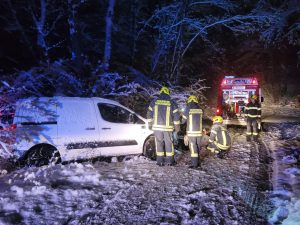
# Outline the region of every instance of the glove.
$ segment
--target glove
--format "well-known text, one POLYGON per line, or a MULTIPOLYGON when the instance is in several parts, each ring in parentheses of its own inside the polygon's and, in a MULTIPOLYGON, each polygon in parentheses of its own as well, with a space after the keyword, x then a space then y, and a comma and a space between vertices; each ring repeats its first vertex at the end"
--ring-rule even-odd
POLYGON ((188 136, 186 134, 184 137, 184 145, 187 146, 188 146, 189 142, 188 136))
POLYGON ((261 130, 261 119, 259 119, 261 118, 257 119, 257 125, 259 130, 261 130))
POLYGON ((175 125, 175 129, 176 133, 180 132, 180 125, 175 125))

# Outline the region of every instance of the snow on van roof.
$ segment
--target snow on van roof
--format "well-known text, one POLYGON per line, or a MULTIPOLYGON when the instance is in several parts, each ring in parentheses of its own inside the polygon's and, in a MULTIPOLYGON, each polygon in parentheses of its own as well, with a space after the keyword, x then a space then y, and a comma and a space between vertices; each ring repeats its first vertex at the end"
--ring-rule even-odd
POLYGON ((30 102, 35 100, 46 101, 56 100, 59 101, 74 100, 83 101, 90 100, 94 100, 103 102, 108 103, 120 104, 119 102, 109 99, 107 99, 99 97, 73 97, 59 96, 56 96, 52 97, 32 97, 21 99, 18 100, 18 103, 25 102, 30 102))

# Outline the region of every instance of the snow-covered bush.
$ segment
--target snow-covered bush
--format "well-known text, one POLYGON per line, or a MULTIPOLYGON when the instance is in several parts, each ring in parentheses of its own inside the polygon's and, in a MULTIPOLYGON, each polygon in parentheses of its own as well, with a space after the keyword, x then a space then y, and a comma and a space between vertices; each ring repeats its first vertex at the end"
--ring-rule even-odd
POLYGON ((118 100, 118 101, 142 115, 145 116, 148 106, 151 100, 159 95, 160 88, 164 85, 168 86, 171 92, 171 98, 174 99, 180 108, 184 108, 188 96, 192 95, 196 95, 200 100, 200 104, 204 105, 206 99, 204 95, 204 91, 209 87, 206 87, 203 79, 193 80, 190 81, 190 86, 186 87, 175 85, 171 83, 162 83, 155 81, 151 80, 146 76, 140 72, 135 70, 131 68, 131 73, 126 75, 118 74, 120 73, 104 73, 98 76, 99 77, 94 86, 92 90, 93 95, 118 100))
POLYGON ((21 71, 17 77, 14 83, 14 88, 21 92, 25 96, 52 96, 56 95, 71 96, 81 96, 83 92, 83 85, 81 81, 77 78, 75 74, 68 70, 67 66, 58 61, 48 67, 42 66, 38 67, 34 67, 28 71, 21 71))

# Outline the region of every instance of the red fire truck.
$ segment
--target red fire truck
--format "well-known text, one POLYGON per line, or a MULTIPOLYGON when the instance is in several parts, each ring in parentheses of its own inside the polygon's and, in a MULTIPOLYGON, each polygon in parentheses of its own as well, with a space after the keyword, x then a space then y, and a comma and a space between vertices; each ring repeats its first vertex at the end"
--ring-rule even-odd
POLYGON ((234 76, 225 76, 221 83, 219 92, 218 93, 218 100, 217 105, 216 114, 222 116, 225 124, 246 125, 246 122, 244 118, 244 109, 246 105, 249 101, 249 99, 252 94, 256 94, 260 103, 264 100, 261 94, 261 90, 258 81, 255 77, 240 77, 238 78, 234 76))

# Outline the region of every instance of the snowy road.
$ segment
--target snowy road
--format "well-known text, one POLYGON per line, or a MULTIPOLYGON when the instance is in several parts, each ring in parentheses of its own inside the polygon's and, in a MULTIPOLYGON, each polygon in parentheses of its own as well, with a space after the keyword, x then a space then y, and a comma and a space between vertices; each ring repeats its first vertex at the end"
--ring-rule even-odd
POLYGON ((157 224, 161 223, 170 224, 266 224, 267 216, 270 211, 267 196, 270 188, 268 179, 269 161, 266 150, 262 144, 246 143, 243 129, 234 134, 234 141, 232 149, 227 158, 222 160, 206 153, 202 153, 203 161, 201 170, 188 169, 189 156, 187 152, 178 157, 178 164, 174 167, 159 167, 153 162, 141 157, 133 157, 122 162, 73 163, 65 165, 55 165, 39 168, 23 168, 0 178, 0 223, 5 224, 157 224))
POLYGON ((101 161, 94 162, 74 163, 63 165, 52 165, 39 168, 23 168, 0 177, 0 224, 173 224, 229 224, 274 224, 280 220, 285 224, 297 225, 300 208, 299 165, 294 155, 299 149, 299 124, 284 124, 280 125, 271 125, 263 132, 259 143, 246 143, 245 130, 241 129, 230 129, 233 139, 233 146, 226 159, 220 159, 206 152, 202 152, 201 157, 203 161, 200 171, 188 168, 189 160, 188 151, 178 156, 178 164, 174 167, 158 167, 154 162, 138 156, 125 158, 122 162, 118 162, 114 159, 109 163, 101 161))

